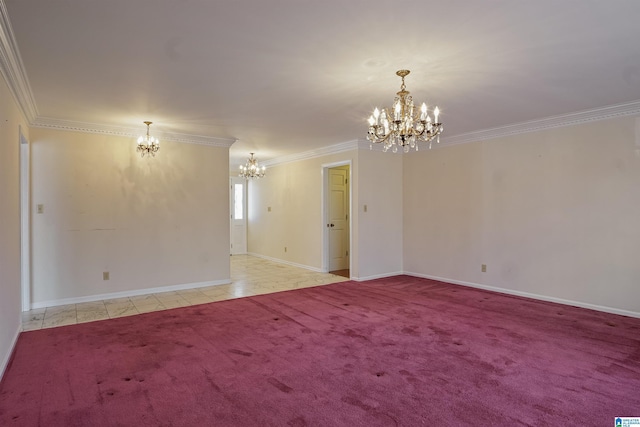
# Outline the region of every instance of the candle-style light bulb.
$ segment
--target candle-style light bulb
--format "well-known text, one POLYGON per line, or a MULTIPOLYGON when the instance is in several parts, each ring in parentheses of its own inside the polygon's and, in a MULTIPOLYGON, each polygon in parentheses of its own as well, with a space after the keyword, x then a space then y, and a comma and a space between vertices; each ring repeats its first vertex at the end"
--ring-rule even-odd
POLYGON ((439 123, 438 120, 439 112, 439 108, 436 106, 434 110, 435 122, 435 123, 439 123))
POLYGON ((420 120, 426 120, 427 111, 427 107, 426 103, 422 103, 421 108, 421 113, 420 120))

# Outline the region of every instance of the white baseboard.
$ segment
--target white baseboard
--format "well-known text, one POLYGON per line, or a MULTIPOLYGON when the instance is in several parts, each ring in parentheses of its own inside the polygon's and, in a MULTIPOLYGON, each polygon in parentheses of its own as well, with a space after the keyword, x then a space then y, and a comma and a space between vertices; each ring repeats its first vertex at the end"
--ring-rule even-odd
POLYGON ((256 253, 248 252, 247 255, 253 256, 259 258, 265 259, 274 262, 292 266, 301 268, 309 270, 316 272, 326 272, 320 268, 309 266, 288 261, 271 257, 256 253))
POLYGON ((396 276, 404 274, 403 272, 393 272, 391 273, 385 273, 374 275, 362 277, 351 277, 351 280, 359 282, 371 280, 396 276))
POLYGON ((210 286, 222 285, 231 283, 231 278, 213 281, 199 282, 151 288, 139 289, 134 290, 87 296, 36 302, 31 304, 31 309, 50 307, 63 305, 97 301, 109 299, 128 297, 148 294, 193 289, 210 286))
POLYGON ((614 314, 631 317, 640 318, 640 312, 629 311, 610 307, 592 304, 576 301, 536 294, 497 287, 462 281, 412 272, 404 272, 403 274, 411 276, 435 280, 443 282, 492 291, 505 294, 524 297, 544 301, 594 310, 614 314))
POLYGON ((0 366, 0 381, 1 381, 10 361, 16 346, 17 340, 22 330, 22 326, 21 321, 18 325, 17 330, 8 349, 7 353, 3 356, 2 363, 0 366))

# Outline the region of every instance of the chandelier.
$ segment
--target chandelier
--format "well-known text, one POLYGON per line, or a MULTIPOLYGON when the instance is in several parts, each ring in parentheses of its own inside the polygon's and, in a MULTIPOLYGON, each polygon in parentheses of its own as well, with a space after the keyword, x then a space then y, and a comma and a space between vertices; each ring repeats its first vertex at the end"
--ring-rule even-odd
POLYGON ((144 122, 147 126, 147 131, 146 136, 140 136, 137 140, 137 151, 141 153, 141 157, 145 157, 145 154, 150 154, 155 157, 155 153, 159 150, 159 141, 157 138, 150 136, 149 131, 149 126, 153 123, 149 121, 144 122))
POLYGON ((261 178, 265 176, 265 172, 266 170, 265 166, 260 167, 257 162, 257 161, 254 157, 254 153, 250 153, 251 157, 247 161, 246 165, 240 165, 240 171, 239 176, 246 179, 261 178))
POLYGON ((442 123, 438 122, 439 110, 437 105, 433 111, 433 121, 429 114, 426 103, 422 103, 419 112, 414 106, 412 97, 406 89, 405 78, 410 72, 409 70, 400 70, 395 73, 402 78, 401 88, 394 100, 393 108, 391 113, 384 107, 381 112, 377 107, 368 119, 369 125, 367 138, 371 143, 371 148, 373 143, 381 143, 385 152, 390 149, 396 154, 399 146, 406 154, 412 148, 418 151, 418 142, 429 142, 429 150, 435 137, 439 144, 439 136, 443 129, 442 123))

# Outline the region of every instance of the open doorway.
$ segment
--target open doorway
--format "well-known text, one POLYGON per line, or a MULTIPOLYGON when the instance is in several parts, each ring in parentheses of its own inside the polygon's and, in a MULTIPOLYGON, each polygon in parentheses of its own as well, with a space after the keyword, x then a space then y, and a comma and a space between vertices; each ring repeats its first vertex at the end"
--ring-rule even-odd
POLYGON ((325 255, 324 270, 350 279, 351 263, 351 170, 350 162, 341 163, 323 166, 324 186, 324 219, 325 229, 324 238, 325 255))

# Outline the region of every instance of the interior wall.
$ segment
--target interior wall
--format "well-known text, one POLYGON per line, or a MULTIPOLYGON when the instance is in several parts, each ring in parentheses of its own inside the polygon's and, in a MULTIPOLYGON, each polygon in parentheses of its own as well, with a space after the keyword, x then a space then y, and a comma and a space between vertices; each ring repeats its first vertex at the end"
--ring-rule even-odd
POLYGON ((21 327, 21 283, 20 202, 20 163, 19 128, 27 138, 29 134, 28 128, 19 108, 7 86, 4 79, 0 77, 0 378, 9 360, 13 346, 21 327))
POLYGON ((322 258, 324 226, 323 219, 323 207, 322 166, 350 160, 352 181, 351 186, 352 225, 351 236, 351 277, 356 280, 363 280, 402 273, 402 196, 402 155, 362 149, 283 164, 269 168, 265 178, 251 181, 249 186, 248 243, 250 253, 307 267, 322 271, 322 258), (364 213, 365 203, 368 209, 364 213))
POLYGON ((358 262, 359 270, 356 278, 364 280, 401 274, 403 270, 403 189, 403 155, 364 149, 359 151, 358 187, 359 201, 357 207, 359 218, 358 262), (365 213, 364 206, 368 206, 365 213))
POLYGON ((640 262, 640 227, 637 222, 640 209, 640 157, 635 141, 635 117, 613 119, 496 139, 483 142, 441 148, 404 157, 404 270, 409 273, 461 283, 501 289, 512 293, 537 296, 615 312, 640 314, 640 262), (481 264, 486 264, 487 272, 481 272, 481 264))
MULTIPOLYGON (((321 271, 323 267, 322 263, 323 249, 323 177, 322 173, 323 165, 332 163, 352 161, 352 178, 357 170, 357 149, 345 152, 276 165, 268 168, 265 178, 249 181, 248 212, 248 252, 257 255, 321 271)), ((357 199, 355 180, 352 184, 354 191, 351 195, 352 203, 357 199)), ((357 231, 352 229, 352 239, 357 231)), ((353 252, 357 250, 352 243, 353 252)))
POLYGON ((229 259, 229 226, 228 147, 163 142, 156 157, 140 157, 131 138, 32 128, 32 207, 43 206, 43 213, 33 215, 32 293, 34 306, 53 305, 71 300, 171 286, 190 286, 228 282, 230 278, 229 259), (109 272, 109 280, 103 280, 103 272, 109 272))

